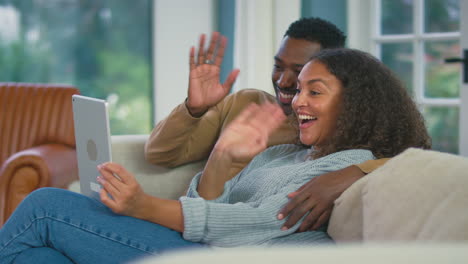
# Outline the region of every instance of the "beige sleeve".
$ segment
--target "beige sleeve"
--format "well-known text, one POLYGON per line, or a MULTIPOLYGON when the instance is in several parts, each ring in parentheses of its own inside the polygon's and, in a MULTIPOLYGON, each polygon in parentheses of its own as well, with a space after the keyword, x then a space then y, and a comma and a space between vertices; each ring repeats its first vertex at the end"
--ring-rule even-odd
MULTIPOLYGON (((251 103, 261 104, 267 101, 274 102, 275 98, 271 95, 263 91, 252 89, 245 89, 229 95, 216 105, 208 110, 202 117, 198 118, 192 117, 188 111, 184 103, 176 107, 167 118, 159 122, 153 130, 145 147, 145 156, 148 161, 155 164, 168 167, 173 167, 195 161, 207 159, 221 132, 245 107, 251 103)), ((269 146, 278 144, 293 143, 297 138, 296 128, 290 125, 285 123, 269 139, 269 146)), ((238 164, 233 167, 233 171, 238 171, 243 168, 246 164, 238 164)))
POLYGON ((184 103, 182 103, 171 112, 168 117, 158 123, 153 130, 145 146, 145 156, 148 161, 155 164, 167 167, 173 167, 194 161, 201 160, 207 158, 219 134, 220 124, 219 112, 215 106, 199 118, 192 117, 188 111, 184 103))
POLYGON ((366 174, 368 174, 386 163, 390 158, 383 158, 381 159, 373 160, 369 160, 364 162, 360 164, 356 164, 355 166, 359 167, 360 170, 366 174))

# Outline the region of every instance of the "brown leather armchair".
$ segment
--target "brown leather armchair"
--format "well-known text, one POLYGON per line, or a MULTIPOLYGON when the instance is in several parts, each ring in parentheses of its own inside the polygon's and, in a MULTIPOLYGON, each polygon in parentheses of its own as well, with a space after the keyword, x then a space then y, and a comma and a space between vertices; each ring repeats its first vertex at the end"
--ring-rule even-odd
POLYGON ((74 94, 79 94, 79 90, 74 87, 62 85, 15 83, 0 83, 0 227, 2 226, 21 201, 30 193, 36 189, 43 187, 51 187, 66 188, 70 183, 78 178, 71 97, 74 94))

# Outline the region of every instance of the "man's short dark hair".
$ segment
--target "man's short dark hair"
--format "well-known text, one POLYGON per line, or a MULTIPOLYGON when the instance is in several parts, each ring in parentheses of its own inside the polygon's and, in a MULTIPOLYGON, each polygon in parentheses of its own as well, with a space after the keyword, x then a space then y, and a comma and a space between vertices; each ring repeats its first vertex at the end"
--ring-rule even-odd
POLYGON ((335 25, 328 21, 319 18, 313 17, 308 18, 302 18, 292 23, 287 30, 284 36, 288 36, 292 38, 300 39, 304 39, 312 42, 316 42, 320 44, 322 49, 336 48, 340 48, 344 47, 346 39, 346 35, 339 29, 335 25))

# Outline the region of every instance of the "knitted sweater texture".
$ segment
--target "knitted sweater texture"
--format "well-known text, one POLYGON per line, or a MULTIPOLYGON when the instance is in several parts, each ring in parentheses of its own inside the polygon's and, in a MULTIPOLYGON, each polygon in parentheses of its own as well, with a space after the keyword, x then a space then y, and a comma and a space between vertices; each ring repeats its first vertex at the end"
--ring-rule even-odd
POLYGON ((285 220, 278 220, 277 215, 279 211, 288 201, 287 195, 300 187, 314 177, 352 165, 361 163, 375 158, 370 151, 359 149, 341 151, 315 160, 309 159, 311 150, 297 145, 287 144, 270 147, 255 157, 246 168, 233 178, 225 183, 223 192, 216 200, 206 200, 200 197, 196 190, 202 173, 198 173, 193 179, 186 196, 180 198, 183 211, 185 229, 183 235, 185 239, 195 242, 199 242, 219 247, 230 247, 250 245, 304 244, 332 242, 324 228, 320 230, 299 233, 295 233, 302 220, 293 227, 285 231, 280 230, 285 220))

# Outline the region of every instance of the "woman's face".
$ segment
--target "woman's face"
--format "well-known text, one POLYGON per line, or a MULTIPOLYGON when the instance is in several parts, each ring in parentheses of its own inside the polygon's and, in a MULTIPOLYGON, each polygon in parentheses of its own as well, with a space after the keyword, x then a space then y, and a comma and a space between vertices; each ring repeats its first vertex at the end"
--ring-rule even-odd
POLYGON ((300 131, 300 139, 303 144, 308 145, 313 145, 317 150, 322 145, 328 142, 328 138, 335 132, 338 117, 340 113, 342 98, 342 84, 335 76, 328 71, 325 65, 318 61, 312 60, 304 66, 298 77, 297 92, 293 99, 292 103, 293 109, 298 119, 300 131))

